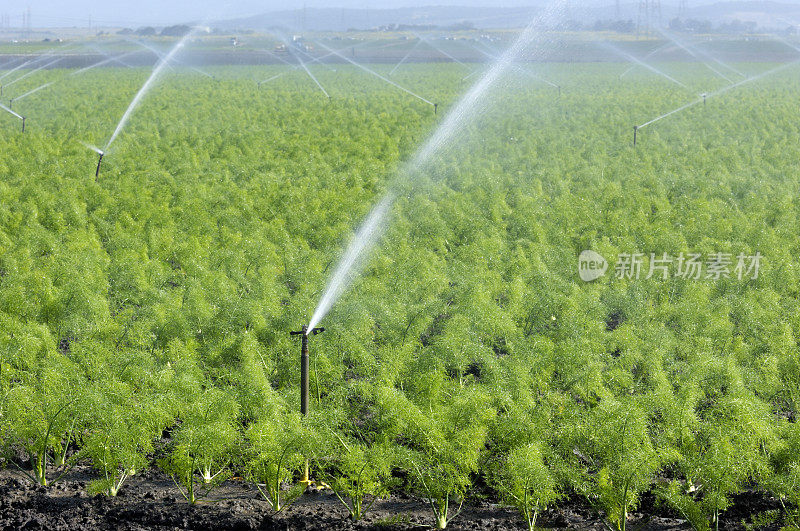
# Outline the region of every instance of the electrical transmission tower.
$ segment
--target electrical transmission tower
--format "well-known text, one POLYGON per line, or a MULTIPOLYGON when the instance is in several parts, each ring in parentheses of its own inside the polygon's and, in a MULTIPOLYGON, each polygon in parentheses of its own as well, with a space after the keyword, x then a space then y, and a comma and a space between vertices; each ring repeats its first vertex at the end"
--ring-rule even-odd
POLYGON ((619 20, 621 19, 621 11, 620 0, 616 0, 616 19, 619 20))
POLYGON ((637 27, 637 35, 642 34, 649 35, 653 26, 661 24, 661 19, 662 13, 660 0, 640 0, 639 3, 637 27))
POLYGON ((29 6, 26 11, 23 15, 23 21, 24 31, 26 35, 26 38, 30 38, 32 31, 32 22, 31 9, 29 6))
POLYGON ((679 13, 684 14, 688 11, 688 1, 686 0, 681 0, 679 6, 679 13))

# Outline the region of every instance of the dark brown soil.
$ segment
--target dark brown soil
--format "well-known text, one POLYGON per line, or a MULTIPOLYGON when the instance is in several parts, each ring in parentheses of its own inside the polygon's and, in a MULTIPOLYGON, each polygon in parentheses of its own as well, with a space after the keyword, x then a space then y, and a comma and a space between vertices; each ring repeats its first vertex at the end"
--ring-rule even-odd
MULTIPOLYGON (((10 470, 0 470, 0 530, 152 530, 193 529, 205 531, 218 530, 405 530, 430 528, 432 522, 430 512, 422 499, 402 495, 378 501, 362 522, 352 522, 334 495, 327 493, 307 494, 280 514, 274 515, 253 486, 243 481, 226 481, 210 498, 193 507, 188 504, 168 477, 156 470, 147 471, 131 479, 116 498, 87 495, 87 485, 95 477, 90 467, 78 467, 59 482, 49 487, 36 486, 28 479, 10 470)), ((484 502, 471 502, 450 525, 451 529, 478 531, 527 529, 515 510, 484 502)), ((571 500, 539 517, 539 526, 548 528, 601 530, 605 528, 598 516, 579 500, 571 500)), ((644 497, 641 510, 654 513, 649 518, 640 513, 632 515, 631 530, 679 530, 690 529, 687 523, 655 505, 654 500, 644 497)), ((750 495, 740 497, 722 526, 726 529, 742 529, 741 521, 758 512, 775 509, 775 502, 764 496, 750 495)))

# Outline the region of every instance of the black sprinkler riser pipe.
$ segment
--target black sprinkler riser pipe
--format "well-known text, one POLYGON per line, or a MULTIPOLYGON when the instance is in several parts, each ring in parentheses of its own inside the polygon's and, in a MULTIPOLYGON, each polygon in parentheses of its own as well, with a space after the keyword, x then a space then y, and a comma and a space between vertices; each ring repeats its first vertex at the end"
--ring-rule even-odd
POLYGON ((100 171, 104 155, 104 153, 102 153, 99 155, 99 159, 97 164, 96 173, 96 178, 100 177, 99 176, 100 171))
POLYGON ((309 365, 308 342, 308 334, 302 334, 301 361, 301 415, 307 415, 308 411, 309 393, 309 365))
POLYGON ((309 396, 309 362, 308 341, 309 335, 315 335, 324 331, 324 328, 315 328, 309 331, 308 326, 304 325, 300 331, 291 331, 290 335, 301 335, 301 355, 300 364, 301 372, 300 376, 301 392, 301 414, 306 416, 308 412, 309 396))

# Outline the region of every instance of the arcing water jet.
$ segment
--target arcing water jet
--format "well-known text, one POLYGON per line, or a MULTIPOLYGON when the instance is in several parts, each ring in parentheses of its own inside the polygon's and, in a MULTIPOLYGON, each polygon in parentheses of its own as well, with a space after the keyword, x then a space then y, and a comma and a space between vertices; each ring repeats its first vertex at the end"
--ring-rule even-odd
POLYGON ((184 47, 186 43, 196 32, 197 27, 184 36, 172 49, 155 67, 147 80, 137 93, 127 109, 107 143, 103 152, 107 153, 112 145, 126 125, 132 114, 160 76, 169 63, 180 50, 184 47))
MULTIPOLYGON (((420 172, 428 161, 454 140, 457 133, 463 129, 464 123, 476 114, 481 99, 487 92, 511 66, 526 48, 539 35, 539 28, 550 23, 563 12, 564 0, 559 0, 535 19, 522 31, 513 45, 500 56, 488 70, 481 80, 473 86, 449 112, 436 130, 411 160, 404 167, 401 173, 412 177, 420 172)), ((372 210, 354 237, 336 268, 309 323, 309 328, 313 329, 324 317, 350 284, 363 266, 368 252, 372 249, 379 239, 396 196, 394 191, 390 190, 372 210)))
POLYGON ((26 122, 26 118, 23 116, 17 113, 10 108, 0 103, 0 109, 4 110, 22 121, 22 131, 24 134, 25 130, 26 122))
POLYGON ((622 50, 606 41, 602 41, 602 45, 608 49, 612 50, 617 54, 631 62, 639 65, 683 88, 689 88, 684 84, 671 76, 638 58, 622 50))
POLYGON ((800 61, 793 62, 784 64, 764 72, 758 75, 745 79, 716 91, 711 93, 705 93, 696 99, 680 107, 651 120, 639 126, 635 126, 634 141, 634 145, 636 145, 636 132, 644 128, 668 117, 701 103, 706 104, 707 98, 721 95, 737 87, 756 81, 774 73, 781 71, 799 63, 800 61))
POLYGON ((317 43, 319 46, 359 68, 399 89, 432 106, 435 110, 436 104, 387 78, 367 67, 318 42, 317 43))

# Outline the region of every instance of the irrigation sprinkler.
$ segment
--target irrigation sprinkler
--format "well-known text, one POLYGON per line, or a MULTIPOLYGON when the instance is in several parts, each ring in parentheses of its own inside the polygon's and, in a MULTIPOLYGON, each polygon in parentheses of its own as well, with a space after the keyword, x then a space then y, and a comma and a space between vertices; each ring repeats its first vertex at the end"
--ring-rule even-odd
POLYGON ((637 137, 639 126, 634 126, 633 129, 633 147, 635 148, 637 144, 637 137))
POLYGON ((693 100, 678 108, 666 113, 640 125, 634 127, 634 147, 636 144, 636 135, 638 130, 649 126, 666 118, 698 105, 702 103, 706 106, 707 98, 719 96, 728 92, 736 88, 763 78, 795 65, 800 64, 800 60, 789 63, 783 64, 777 67, 761 73, 762 74, 745 79, 713 92, 709 93, 705 93, 693 100))
POLYGON ((438 108, 439 104, 438 103, 434 103, 434 114, 437 115, 438 113, 438 108))
POLYGON ((100 151, 99 156, 99 157, 96 169, 96 174, 95 176, 98 180, 101 167, 104 156, 105 152, 100 151))
MULTIPOLYGON (((307 325, 304 325, 300 331, 291 331, 290 335, 294 336, 301 335, 301 399, 301 414, 304 416, 308 414, 309 392, 309 364, 308 339, 310 335, 316 335, 325 331, 325 328, 315 328, 309 329, 307 325)), ((309 476, 309 463, 306 459, 304 473, 300 483, 306 487, 316 484, 309 476)))
POLYGON ((307 415, 308 411, 309 391, 309 368, 308 337, 311 335, 316 335, 325 331, 325 328, 314 328, 309 330, 308 325, 304 325, 300 331, 293 331, 289 334, 293 336, 301 335, 301 414, 307 415))
POLYGON ((22 130, 23 134, 25 132, 26 118, 14 111, 10 108, 0 103, 0 109, 4 110, 18 119, 22 120, 22 130))

